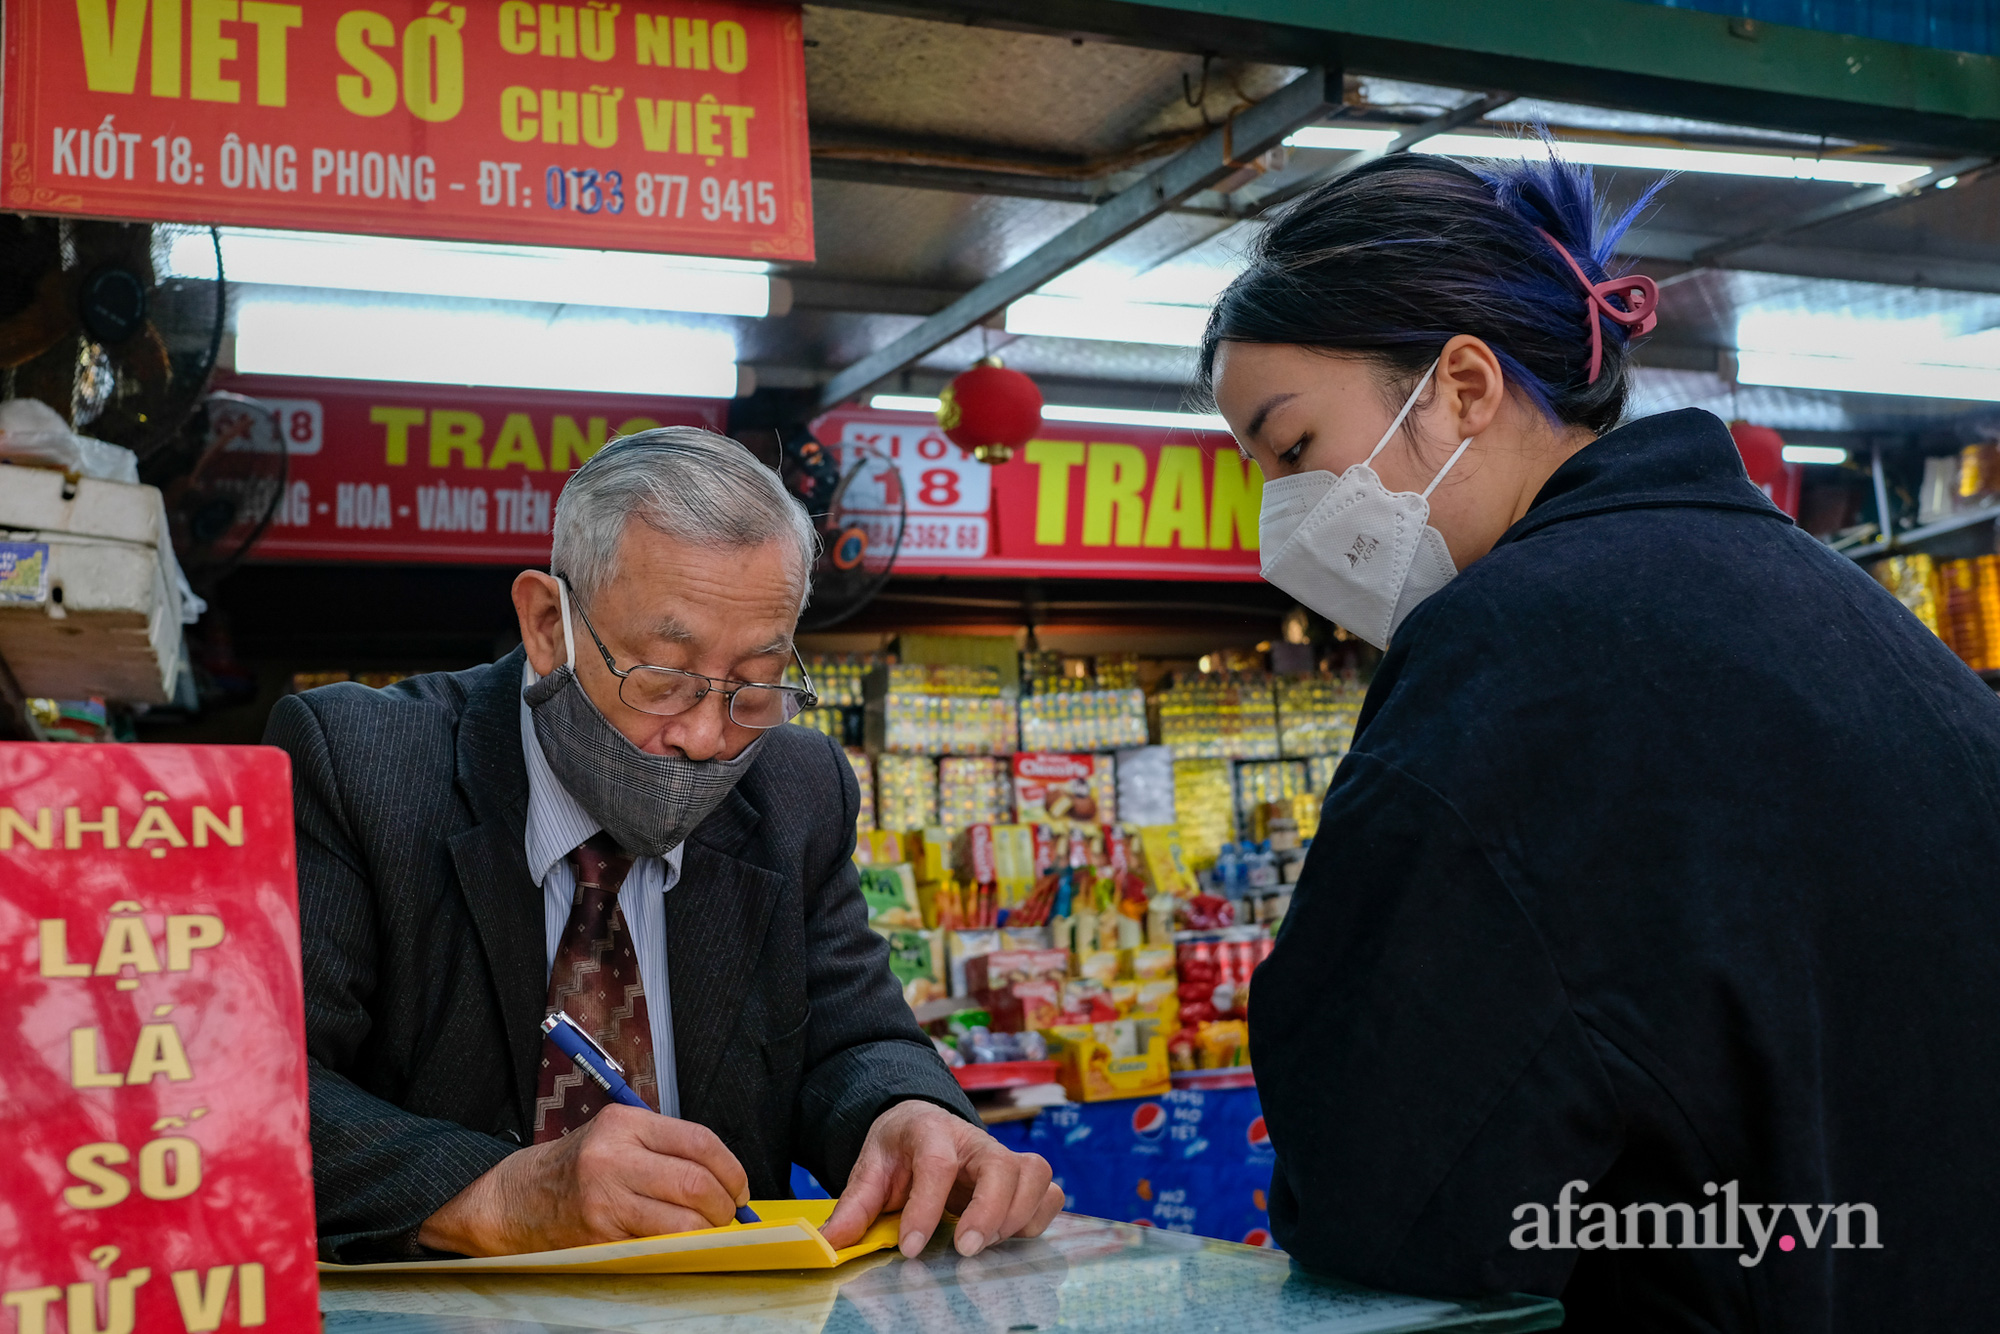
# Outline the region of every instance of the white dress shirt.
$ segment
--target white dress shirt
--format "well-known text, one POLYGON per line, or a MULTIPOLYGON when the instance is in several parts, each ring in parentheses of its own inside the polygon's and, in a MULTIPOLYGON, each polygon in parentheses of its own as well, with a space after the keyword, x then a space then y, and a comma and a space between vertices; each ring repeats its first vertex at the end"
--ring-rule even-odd
MULTIPOLYGON (((576 880, 567 855, 603 827, 586 812, 555 776, 536 737, 530 706, 523 700, 520 710, 522 746, 530 790, 524 845, 530 874, 542 887, 545 915, 546 956, 551 975, 559 943, 572 910, 576 880)), ((679 1114, 664 915, 664 896, 679 882, 684 846, 677 846, 661 857, 637 857, 623 882, 617 899, 637 955, 652 1034, 660 1112, 671 1117, 679 1114)), ((531 666, 524 664, 523 690, 539 679, 531 666)))

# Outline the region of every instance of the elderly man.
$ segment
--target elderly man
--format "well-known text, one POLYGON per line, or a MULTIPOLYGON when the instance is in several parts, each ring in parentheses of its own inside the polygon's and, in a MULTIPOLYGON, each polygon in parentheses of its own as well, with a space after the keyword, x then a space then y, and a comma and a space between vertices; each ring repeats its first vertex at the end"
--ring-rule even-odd
POLYGON ((512 588, 524 646, 486 668, 414 678, 382 691, 338 684, 281 701, 267 737, 293 756, 317 1212, 322 1257, 348 1262, 429 1252, 511 1254, 726 1224, 745 1200, 787 1196, 793 1161, 843 1193, 824 1234, 836 1246, 853 1242, 881 1210, 902 1208, 901 1247, 914 1255, 951 1207, 961 1253, 1043 1229, 1062 1203, 1045 1161, 1003 1150, 986 1132, 903 1003, 865 909, 851 859, 859 789, 839 747, 816 731, 783 725, 812 699, 782 684, 813 553, 811 526, 776 478, 735 442, 692 428, 664 428, 616 442, 581 467, 558 500, 552 572, 523 571, 512 588), (561 1009, 618 1061, 649 1109, 602 1102, 540 1026, 561 1009))

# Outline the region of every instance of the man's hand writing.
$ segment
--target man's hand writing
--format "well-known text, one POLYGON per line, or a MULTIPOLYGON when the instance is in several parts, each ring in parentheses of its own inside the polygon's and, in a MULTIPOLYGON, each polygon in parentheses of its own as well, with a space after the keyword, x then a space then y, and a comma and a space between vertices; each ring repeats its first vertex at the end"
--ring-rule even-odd
POLYGON ((961 1255, 974 1255, 991 1243, 1015 1236, 1037 1237, 1062 1208, 1064 1193, 1051 1182, 1051 1168, 1040 1156, 1010 1152, 981 1129, 929 1102, 907 1101, 892 1106, 874 1121, 836 1209, 820 1232, 835 1249, 854 1243, 881 1212, 901 1209, 900 1250, 912 1258, 924 1248, 947 1208, 959 1215, 955 1246, 961 1255))
POLYGON ((490 1169, 432 1215, 419 1230, 418 1241, 427 1247, 473 1256, 516 1254, 726 1225, 749 1196, 746 1172, 728 1148, 706 1126, 613 1104, 602 1109, 583 1128, 553 1142, 521 1150, 490 1169))

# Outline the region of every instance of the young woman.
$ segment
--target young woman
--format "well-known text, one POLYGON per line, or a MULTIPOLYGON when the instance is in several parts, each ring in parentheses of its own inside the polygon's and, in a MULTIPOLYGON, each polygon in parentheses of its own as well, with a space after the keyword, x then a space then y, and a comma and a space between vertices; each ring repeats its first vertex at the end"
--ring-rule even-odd
POLYGON ((1386 651, 1274 953, 1256 975, 1251 1047, 1278 1160, 1269 1204, 1276 1240, 1305 1265, 1387 1288, 1455 1294, 1524 1290, 1562 1296, 1572 1330, 1980 1329, 2000 1318, 2000 891, 2000 701, 1865 573, 1797 529, 1751 485, 1723 423, 1694 409, 1622 423, 1634 337, 1653 322, 1653 284, 1606 270, 1620 224, 1600 222, 1588 172, 1550 162, 1478 173, 1435 158, 1404 155, 1322 188, 1272 224, 1210 318, 1202 372, 1239 442, 1265 473, 1261 553, 1266 579, 1386 651))

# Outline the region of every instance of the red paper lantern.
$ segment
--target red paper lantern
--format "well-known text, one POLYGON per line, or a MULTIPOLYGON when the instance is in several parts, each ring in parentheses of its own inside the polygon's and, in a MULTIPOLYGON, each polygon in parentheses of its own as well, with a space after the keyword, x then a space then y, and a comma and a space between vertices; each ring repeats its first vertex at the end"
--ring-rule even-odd
POLYGON ((1783 458, 1784 443, 1778 431, 1740 420, 1731 423, 1729 429, 1743 459, 1750 479, 1782 510, 1795 519, 1799 514, 1803 472, 1802 465, 1785 462, 1783 458))
POLYGON ((1043 399, 1037 386, 1027 374, 1005 368, 997 357, 987 357, 956 377, 941 393, 937 421, 949 439, 958 445, 972 449, 976 458, 985 463, 1002 463, 1011 458, 1014 450, 1031 439, 1041 426, 1043 399))

